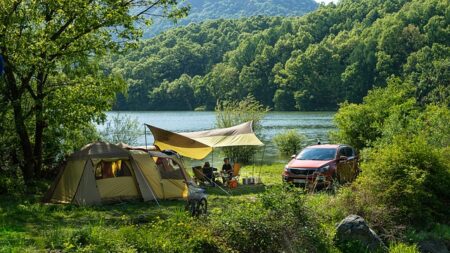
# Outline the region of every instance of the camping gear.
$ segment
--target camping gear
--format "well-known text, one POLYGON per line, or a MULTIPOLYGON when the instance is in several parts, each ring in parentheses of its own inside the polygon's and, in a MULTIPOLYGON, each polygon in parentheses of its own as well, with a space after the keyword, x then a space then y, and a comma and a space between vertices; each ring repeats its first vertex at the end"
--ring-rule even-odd
POLYGON ((236 179, 231 179, 228 183, 229 188, 232 189, 237 188, 238 184, 236 179))
POLYGON ((188 201, 186 205, 186 210, 188 210, 191 214, 193 216, 197 217, 203 214, 207 214, 207 195, 205 191, 205 189, 199 187, 191 182, 188 182, 188 190, 189 194, 188 201))
POLYGON ((251 121, 239 125, 227 128, 209 130, 196 132, 180 133, 176 133, 149 125, 145 125, 149 128, 155 138, 154 145, 159 147, 161 150, 166 149, 175 151, 181 155, 195 159, 204 159, 214 148, 236 146, 262 146, 264 145, 255 135, 252 128, 252 122, 251 121))
POLYGON ((88 205, 130 199, 140 199, 147 201, 162 199, 176 199, 187 198, 188 192, 186 182, 191 180, 184 168, 183 162, 175 155, 169 155, 161 152, 153 151, 148 152, 141 150, 127 150, 116 145, 103 142, 98 142, 87 145, 67 158, 67 163, 60 171, 52 186, 44 197, 44 201, 56 203, 70 203, 80 205, 88 205))

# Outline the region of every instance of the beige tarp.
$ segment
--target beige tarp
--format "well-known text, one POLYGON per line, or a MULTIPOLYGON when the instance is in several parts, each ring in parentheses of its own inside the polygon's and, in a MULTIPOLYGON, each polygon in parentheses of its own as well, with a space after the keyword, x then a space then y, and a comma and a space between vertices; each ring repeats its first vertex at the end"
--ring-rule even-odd
POLYGON ((180 155, 196 159, 203 159, 215 148, 221 147, 240 146, 262 146, 264 145, 257 137, 254 133, 252 127, 252 122, 247 122, 242 124, 228 128, 216 129, 196 132, 182 133, 175 133, 149 125, 147 125, 153 134, 155 140, 154 145, 158 146, 161 150, 173 150, 180 154, 180 155))

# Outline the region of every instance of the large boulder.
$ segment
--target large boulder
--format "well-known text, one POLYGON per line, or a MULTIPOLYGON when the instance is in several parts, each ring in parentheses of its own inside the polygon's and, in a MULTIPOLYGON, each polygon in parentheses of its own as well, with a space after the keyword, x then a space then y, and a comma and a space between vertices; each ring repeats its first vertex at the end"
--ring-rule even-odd
POLYGON ((359 249, 366 251, 367 250, 371 252, 387 252, 387 248, 380 238, 367 224, 363 218, 357 215, 349 215, 338 224, 336 234, 334 238, 337 247, 339 248, 344 252, 353 251, 359 249))
POLYGON ((449 253, 447 247, 443 241, 435 240, 425 240, 418 243, 418 248, 421 253, 449 253))

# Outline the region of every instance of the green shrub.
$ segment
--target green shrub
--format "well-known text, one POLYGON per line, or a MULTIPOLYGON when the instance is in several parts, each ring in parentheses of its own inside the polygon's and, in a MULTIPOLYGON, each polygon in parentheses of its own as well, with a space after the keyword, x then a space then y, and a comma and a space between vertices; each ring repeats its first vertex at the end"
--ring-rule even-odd
POLYGON ((253 201, 249 201, 233 206, 222 213, 218 215, 218 219, 211 220, 212 229, 218 233, 220 238, 223 238, 224 242, 231 250, 239 252, 323 252, 326 247, 323 241, 324 237, 319 228, 319 224, 315 221, 314 216, 304 207, 304 195, 300 190, 293 188, 287 188, 280 186, 270 188, 258 198, 253 201))
POLYGON ((292 129, 278 134, 272 139, 282 154, 286 155, 290 155, 295 154, 302 148, 302 144, 306 139, 305 135, 300 134, 295 130, 292 129))
POLYGON ((4 194, 15 195, 21 194, 25 192, 25 187, 23 179, 21 175, 21 172, 17 166, 14 166, 10 165, 10 167, 4 169, 0 167, 0 195, 4 194))
POLYGON ((389 253, 417 253, 421 252, 417 249, 416 245, 408 245, 401 243, 398 243, 390 245, 389 249, 389 253))
POLYGON ((437 148, 429 145, 421 135, 415 137, 399 135, 394 137, 390 144, 381 144, 365 152, 366 161, 362 165, 363 172, 352 187, 345 190, 341 197, 350 212, 359 213, 379 230, 384 230, 385 235, 391 233, 395 234, 401 231, 395 231, 407 225, 422 226, 445 220, 450 214, 447 204, 450 199, 450 167, 444 149, 437 148))

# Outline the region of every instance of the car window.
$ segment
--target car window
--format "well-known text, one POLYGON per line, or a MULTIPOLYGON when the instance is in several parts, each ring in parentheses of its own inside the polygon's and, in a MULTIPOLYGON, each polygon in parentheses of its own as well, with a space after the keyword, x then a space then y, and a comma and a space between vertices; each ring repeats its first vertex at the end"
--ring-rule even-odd
POLYGON ((342 147, 339 151, 339 156, 353 157, 354 155, 354 150, 352 148, 348 147, 342 147))
POLYGON ((348 155, 346 156, 351 157, 355 156, 354 151, 354 149, 349 147, 347 148, 348 150, 348 155))
POLYGON ((331 160, 335 159, 336 151, 336 149, 332 148, 307 148, 300 152, 300 153, 296 158, 296 159, 301 160, 331 160))

